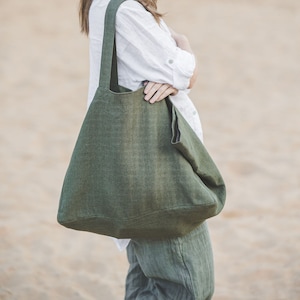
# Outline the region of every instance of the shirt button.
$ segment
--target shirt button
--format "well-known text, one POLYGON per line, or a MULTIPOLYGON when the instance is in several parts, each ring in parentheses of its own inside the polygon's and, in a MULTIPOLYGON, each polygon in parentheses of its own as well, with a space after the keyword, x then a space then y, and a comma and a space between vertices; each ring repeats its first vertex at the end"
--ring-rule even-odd
POLYGON ((169 64, 173 64, 174 62, 174 60, 173 59, 169 59, 168 62, 169 64))

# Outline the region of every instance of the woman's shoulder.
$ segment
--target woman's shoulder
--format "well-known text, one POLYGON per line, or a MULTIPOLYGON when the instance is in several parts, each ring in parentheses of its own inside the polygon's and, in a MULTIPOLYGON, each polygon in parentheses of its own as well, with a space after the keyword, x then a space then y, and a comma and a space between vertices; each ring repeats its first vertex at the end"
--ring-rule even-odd
POLYGON ((135 0, 125 0, 120 6, 118 10, 118 14, 125 14, 130 15, 135 14, 139 16, 148 15, 149 13, 139 1, 135 0))
POLYGON ((122 30, 128 31, 127 30, 131 29, 132 25, 135 29, 137 25, 140 28, 151 27, 156 24, 157 24, 152 14, 148 11, 145 8, 139 1, 135 0, 125 0, 120 6, 117 12, 117 17, 116 19, 117 23, 117 27, 118 27, 122 26, 122 30))
POLYGON ((141 3, 139 1, 135 0, 127 0, 125 1, 121 4, 119 9, 130 8, 141 9, 145 9, 141 3))
MULTIPOLYGON (((141 3, 139 1, 135 0, 127 0, 122 3, 121 4, 118 10, 119 11, 128 10, 137 10, 144 11, 145 9, 141 3)), ((111 0, 93 0, 92 7, 104 7, 108 5, 110 1, 111 0)))

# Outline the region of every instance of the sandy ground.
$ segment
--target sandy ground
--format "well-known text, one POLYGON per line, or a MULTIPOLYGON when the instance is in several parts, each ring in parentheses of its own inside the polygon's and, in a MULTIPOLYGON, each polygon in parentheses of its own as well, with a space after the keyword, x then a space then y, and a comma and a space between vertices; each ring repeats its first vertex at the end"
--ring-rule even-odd
MULTIPOLYGON (((200 65, 200 78, 191 95, 200 112, 205 132, 206 145, 222 171, 228 187, 228 199, 226 207, 221 215, 209 221, 215 256, 216 284, 215 300, 267 300, 300 299, 300 240, 299 227, 300 173, 300 4, 298 0, 208 0, 174 1, 160 0, 161 11, 168 12, 166 20, 174 29, 186 33, 190 38, 200 65)), ((34 300, 87 299, 119 300, 123 298, 125 275, 128 267, 124 251, 120 253, 109 238, 65 229, 56 223, 58 200, 64 173, 85 111, 88 79, 88 40, 79 34, 77 16, 77 1, 0 0, 0 93, 1 97, 0 124, 0 299, 34 300)))

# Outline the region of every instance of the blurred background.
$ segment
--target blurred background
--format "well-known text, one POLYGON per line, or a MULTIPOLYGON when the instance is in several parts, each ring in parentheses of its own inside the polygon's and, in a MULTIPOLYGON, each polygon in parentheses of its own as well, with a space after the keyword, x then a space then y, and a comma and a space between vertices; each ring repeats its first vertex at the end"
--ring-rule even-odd
MULTIPOLYGON (((177 1, 158 0, 160 11, 167 13, 165 19, 170 26, 189 37, 200 65, 200 76, 191 96, 199 111, 204 129, 206 146, 222 172, 228 188, 227 204, 221 215, 209 221, 215 259, 216 283, 215 300, 279 300, 300 298, 300 236, 299 232, 300 170, 300 2, 296 0, 203 0, 177 1)), ((56 223, 57 206, 63 178, 86 108, 88 77, 88 39, 80 34, 77 13, 78 1, 0 0, 0 144, 0 299, 44 299, 93 299, 114 300, 123 299, 125 278, 128 266, 125 252, 119 252, 109 238, 65 229, 56 223)))

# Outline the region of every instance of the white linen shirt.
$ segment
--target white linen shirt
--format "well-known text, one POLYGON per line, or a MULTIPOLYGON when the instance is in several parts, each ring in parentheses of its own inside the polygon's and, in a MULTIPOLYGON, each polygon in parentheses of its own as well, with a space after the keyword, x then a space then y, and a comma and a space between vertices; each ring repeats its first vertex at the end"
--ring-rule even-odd
MULTIPOLYGON (((136 0, 127 0, 121 4, 117 12, 116 19, 116 41, 119 84, 131 90, 136 90, 142 87, 145 80, 161 83, 168 83, 180 91, 174 96, 170 96, 170 99, 190 125, 200 139, 203 139, 201 123, 198 113, 188 95, 188 87, 195 68, 195 58, 192 54, 177 47, 175 42, 167 26, 162 19, 159 25, 152 15, 136 0)), ((105 13, 109 0, 93 0, 89 14, 90 69, 90 75, 88 99, 88 106, 92 101, 99 83, 101 55, 105 13)), ((122 240, 115 240, 120 250, 125 249, 130 240, 126 239, 122 240)))

